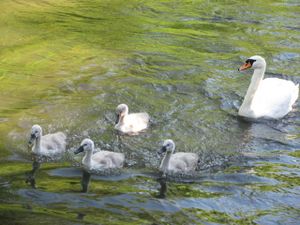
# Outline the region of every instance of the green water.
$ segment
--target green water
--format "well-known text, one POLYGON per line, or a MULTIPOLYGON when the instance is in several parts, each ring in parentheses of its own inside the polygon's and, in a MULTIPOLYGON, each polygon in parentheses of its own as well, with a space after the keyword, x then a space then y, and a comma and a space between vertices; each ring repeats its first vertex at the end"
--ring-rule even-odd
POLYGON ((116 1, 66 1, 62 0, 52 1, 12 1, 2 0, 0 4, 0 171, 0 221, 4 224, 296 224, 300 216, 299 188, 300 180, 299 151, 300 147, 299 132, 300 117, 298 108, 282 120, 263 123, 247 123, 239 120, 236 115, 250 80, 251 72, 239 73, 237 69, 247 57, 258 54, 264 56, 267 62, 267 75, 272 76, 286 75, 295 79, 299 77, 300 42, 299 23, 299 1, 116 1), (88 193, 80 193, 80 168, 74 164, 72 152, 86 136, 95 140, 96 146, 124 153, 128 164, 121 175, 108 177, 93 176, 88 193), (69 154, 64 161, 43 164, 36 177, 37 189, 33 189, 25 183, 26 175, 31 169, 31 160, 26 144, 31 126, 37 123, 43 127, 45 133, 59 131, 67 133, 69 154), (160 186, 156 179, 159 162, 155 152, 165 138, 171 138, 176 142, 178 150, 200 153, 200 169, 194 178, 167 181, 166 198, 158 198, 160 186), (146 111, 151 115, 152 125, 145 133, 134 137, 118 136, 113 128, 115 107, 120 103, 127 103, 131 112, 146 111))

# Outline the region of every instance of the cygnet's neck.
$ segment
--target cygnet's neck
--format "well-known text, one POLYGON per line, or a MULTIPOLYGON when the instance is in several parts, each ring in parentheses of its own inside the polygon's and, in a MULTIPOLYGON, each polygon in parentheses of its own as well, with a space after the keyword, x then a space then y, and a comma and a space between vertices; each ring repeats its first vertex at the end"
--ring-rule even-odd
POLYGON ((92 166, 92 161, 93 149, 90 151, 86 151, 85 156, 84 156, 82 161, 83 165, 89 168, 90 170, 92 166))
POLYGON ((256 92, 259 87, 260 84, 263 79, 265 71, 265 67, 262 68, 256 69, 255 69, 252 76, 250 85, 249 86, 243 102, 239 110, 239 115, 244 116, 255 116, 254 113, 251 108, 251 105, 256 92))
POLYGON ((162 160, 160 167, 160 170, 164 173, 166 173, 168 169, 169 165, 169 162, 172 155, 172 152, 166 152, 166 153, 163 159, 162 160))
POLYGON ((41 151, 41 137, 40 136, 36 138, 35 141, 33 148, 33 152, 37 154, 39 154, 41 151))
POLYGON ((124 123, 124 119, 127 114, 124 114, 120 116, 119 119, 118 124, 117 122, 116 127, 122 126, 124 123))

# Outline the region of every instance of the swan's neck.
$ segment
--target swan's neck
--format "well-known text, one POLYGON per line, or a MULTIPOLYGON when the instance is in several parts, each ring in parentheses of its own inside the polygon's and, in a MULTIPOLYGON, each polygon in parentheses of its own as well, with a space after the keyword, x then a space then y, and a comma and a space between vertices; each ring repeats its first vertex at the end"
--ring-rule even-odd
POLYGON ((35 141, 34 148, 33 146, 33 151, 34 153, 39 154, 41 151, 41 137, 37 137, 35 141))
POLYGON ((239 114, 242 116, 251 116, 247 114, 253 114, 252 110, 251 109, 251 105, 256 92, 259 87, 260 84, 263 79, 265 71, 265 67, 260 69, 255 69, 251 79, 251 82, 249 86, 243 102, 239 110, 239 114))
POLYGON ((86 153, 82 161, 83 165, 87 166, 89 168, 93 167, 92 166, 92 159, 93 151, 86 151, 86 153))
POLYGON ((171 159, 172 154, 171 152, 167 152, 164 157, 162 161, 160 166, 160 170, 164 173, 166 173, 168 169, 169 165, 170 157, 171 159))

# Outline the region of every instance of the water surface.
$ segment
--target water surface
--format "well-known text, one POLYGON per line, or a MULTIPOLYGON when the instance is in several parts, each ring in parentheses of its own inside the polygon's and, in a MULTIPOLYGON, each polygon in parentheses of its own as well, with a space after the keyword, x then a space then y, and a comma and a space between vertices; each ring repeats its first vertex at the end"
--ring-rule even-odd
POLYGON ((293 80, 299 81, 300 36, 299 31, 299 3, 295 1, 159 1, 108 1, 104 0, 84 1, 40 1, 2 1, 0 18, 0 129, 1 165, 0 178, 1 192, 0 210, 1 222, 8 224, 31 224, 36 223, 55 224, 295 224, 300 220, 299 185, 299 145, 299 107, 282 120, 257 123, 248 123, 237 118, 237 112, 250 81, 251 72, 240 73, 236 70, 246 58, 256 54, 264 56, 267 62, 267 76, 287 76, 293 80), (127 160, 127 165, 123 172, 115 176, 92 176, 89 193, 80 193, 81 172, 71 153, 85 137, 93 138, 97 147, 125 153, 127 160), (68 148, 70 153, 64 160, 54 163, 44 163, 36 176, 36 190, 25 183, 27 174, 31 169, 31 161, 26 144, 30 127, 36 123, 40 124, 46 133, 60 130, 68 133, 68 148), (165 198, 159 197, 162 186, 157 180, 159 161, 155 153, 165 138, 171 138, 176 142, 178 150, 196 152, 201 158, 198 172, 194 177, 167 180, 165 198), (132 111, 146 111, 152 116, 152 126, 144 133, 136 137, 118 136, 113 129, 115 107, 120 103, 127 103, 132 111))

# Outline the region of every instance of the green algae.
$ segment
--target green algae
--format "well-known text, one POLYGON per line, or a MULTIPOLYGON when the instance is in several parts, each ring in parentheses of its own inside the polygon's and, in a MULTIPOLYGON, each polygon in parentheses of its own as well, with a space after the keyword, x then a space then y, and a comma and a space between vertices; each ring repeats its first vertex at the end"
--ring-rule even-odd
POLYGON ((211 192, 201 190, 200 187, 197 187, 196 189, 195 185, 191 184, 179 184, 173 183, 175 184, 170 183, 168 187, 168 197, 171 198, 184 198, 182 197, 189 198, 217 198, 222 196, 226 194, 223 193, 211 192))
POLYGON ((295 157, 300 158, 300 150, 299 150, 289 153, 289 155, 295 157))
POLYGON ((283 171, 282 168, 284 166, 288 168, 295 168, 299 169, 299 166, 293 165, 280 164, 268 163, 260 163, 260 165, 255 167, 255 169, 254 169, 257 175, 264 177, 272 178, 284 183, 285 184, 282 186, 291 187, 299 186, 300 184, 300 178, 299 176, 295 176, 295 174, 288 174, 280 173, 283 171))

